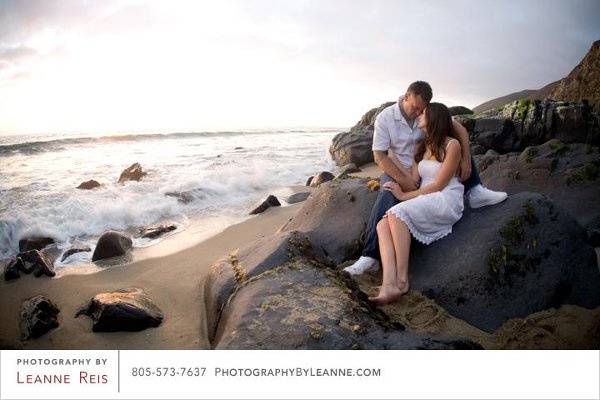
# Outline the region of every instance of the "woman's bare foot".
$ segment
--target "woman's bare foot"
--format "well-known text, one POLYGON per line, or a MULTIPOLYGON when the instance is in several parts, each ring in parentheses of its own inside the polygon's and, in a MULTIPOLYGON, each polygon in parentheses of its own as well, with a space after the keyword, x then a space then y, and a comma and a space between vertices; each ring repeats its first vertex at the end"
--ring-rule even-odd
POLYGON ((408 281, 399 281, 397 284, 398 289, 399 289, 403 296, 405 294, 409 291, 409 285, 408 281))
POLYGON ((399 288, 394 285, 384 285, 380 287, 379 295, 373 297, 369 297, 369 300, 377 305, 383 305, 391 303, 395 301, 399 298, 404 294, 399 288))

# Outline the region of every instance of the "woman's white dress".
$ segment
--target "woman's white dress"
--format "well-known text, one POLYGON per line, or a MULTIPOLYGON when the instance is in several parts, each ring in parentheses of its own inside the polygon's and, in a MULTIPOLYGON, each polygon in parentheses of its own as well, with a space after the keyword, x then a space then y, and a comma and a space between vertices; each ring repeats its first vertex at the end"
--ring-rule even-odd
MULTIPOLYGON (((420 242, 428 244, 445 236, 452 232, 452 225, 461 218, 464 208, 464 186, 454 175, 448 184, 442 191, 421 195, 406 201, 401 202, 387 211, 406 223, 412 235, 420 242)), ((421 187, 425 187, 433 181, 442 164, 436 160, 423 160, 418 163, 418 172, 422 179, 421 187)))

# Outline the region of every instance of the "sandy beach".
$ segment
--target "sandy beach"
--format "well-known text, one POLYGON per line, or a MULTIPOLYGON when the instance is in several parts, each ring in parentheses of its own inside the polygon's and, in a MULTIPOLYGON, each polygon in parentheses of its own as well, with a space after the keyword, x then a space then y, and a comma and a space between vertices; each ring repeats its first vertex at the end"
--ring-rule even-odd
POLYGON ((100 272, 83 275, 71 274, 58 278, 37 278, 26 276, 14 281, 0 283, 1 298, 0 307, 0 348, 50 349, 206 349, 210 348, 205 329, 205 318, 202 285, 206 272, 213 262, 251 241, 273 233, 293 216, 302 203, 283 207, 270 208, 263 213, 226 229, 210 239, 186 248, 193 239, 183 234, 170 237, 152 248, 140 249, 131 263, 119 266, 111 266, 100 272), (85 316, 74 319, 75 312, 98 292, 129 287, 142 288, 162 310, 165 316, 163 323, 157 328, 136 332, 92 333, 91 320, 85 316), (21 343, 18 322, 19 309, 23 300, 38 294, 42 294, 53 300, 60 308, 59 320, 60 326, 37 339, 21 343))

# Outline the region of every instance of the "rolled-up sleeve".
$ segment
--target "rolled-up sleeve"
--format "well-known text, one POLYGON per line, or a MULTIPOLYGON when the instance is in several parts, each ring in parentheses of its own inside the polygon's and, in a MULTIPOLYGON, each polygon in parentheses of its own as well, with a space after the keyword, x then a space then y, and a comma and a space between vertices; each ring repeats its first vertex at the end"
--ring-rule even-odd
POLYGON ((372 149, 374 151, 387 151, 390 147, 391 143, 391 139, 388 128, 385 119, 381 114, 376 117, 374 124, 374 131, 372 149))

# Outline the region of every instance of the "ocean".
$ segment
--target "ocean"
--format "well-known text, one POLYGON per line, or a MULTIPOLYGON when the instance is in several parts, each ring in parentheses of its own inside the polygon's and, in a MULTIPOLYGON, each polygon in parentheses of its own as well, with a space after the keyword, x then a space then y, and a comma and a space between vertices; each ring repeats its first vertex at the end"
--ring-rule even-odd
POLYGON ((271 193, 283 201, 292 191, 289 186, 304 185, 308 177, 322 171, 338 172, 328 150, 331 140, 341 129, 316 129, 312 130, 290 130, 182 133, 78 137, 74 135, 34 136, 0 136, 0 261, 18 255, 18 243, 21 238, 33 236, 53 237, 60 249, 67 249, 74 244, 90 246, 92 252, 78 253, 61 262, 59 258, 55 263, 57 271, 64 266, 89 264, 97 239, 106 230, 123 231, 134 237, 134 247, 147 247, 161 241, 163 237, 154 240, 135 238, 138 229, 172 222, 179 228, 166 235, 175 235, 192 225, 201 229, 200 235, 207 238, 235 223, 251 218, 247 213, 271 193), (138 182, 116 183, 121 172, 135 162, 139 162, 148 175, 138 182), (79 184, 92 178, 103 185, 95 190, 75 189, 79 184), (166 196, 170 192, 189 192, 191 201, 185 204, 174 197, 166 196))

